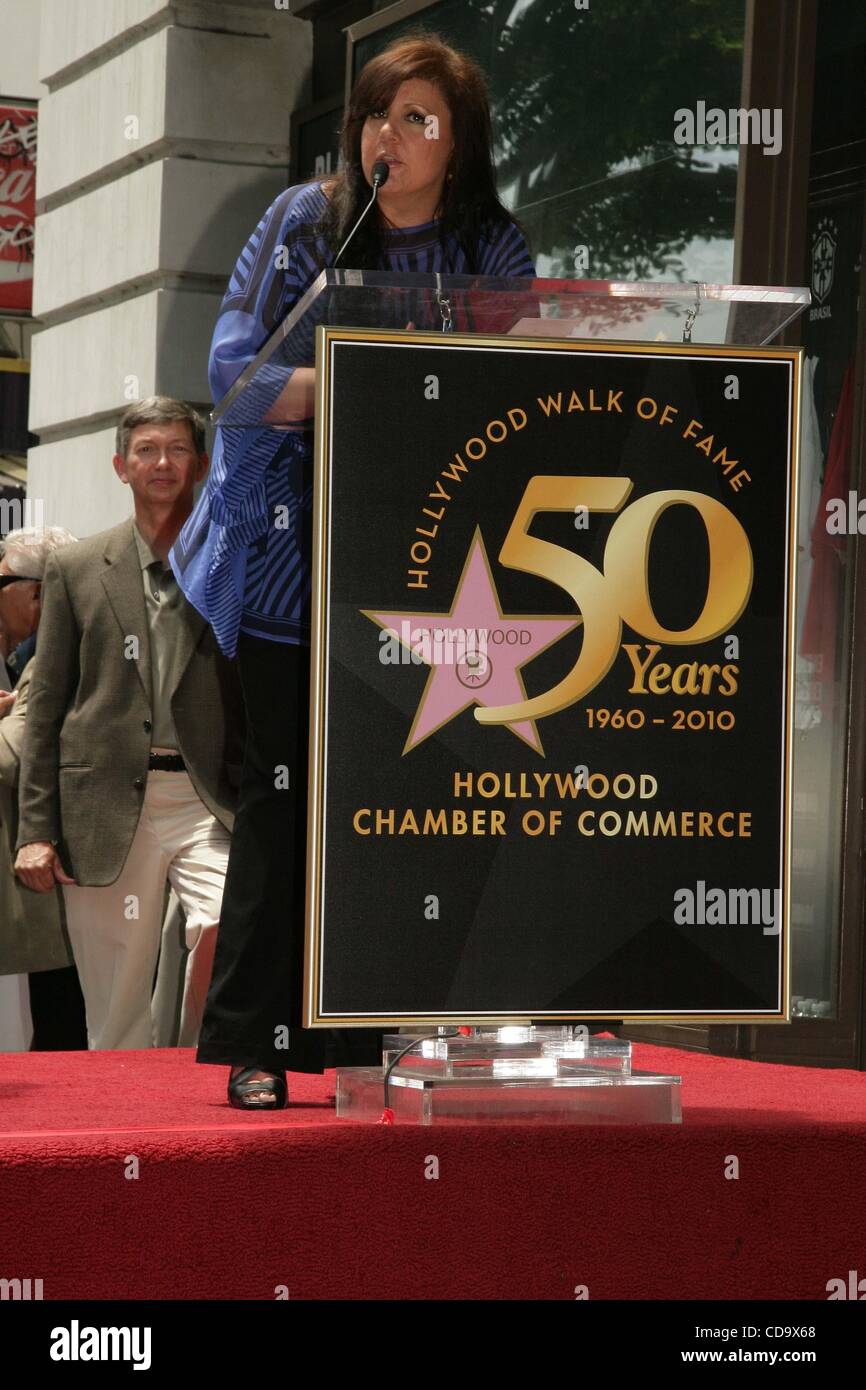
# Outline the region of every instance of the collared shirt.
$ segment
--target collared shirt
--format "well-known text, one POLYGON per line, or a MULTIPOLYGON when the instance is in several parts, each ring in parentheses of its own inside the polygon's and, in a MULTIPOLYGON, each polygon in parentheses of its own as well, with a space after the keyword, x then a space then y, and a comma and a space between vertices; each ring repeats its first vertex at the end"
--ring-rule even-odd
POLYGON ((164 750, 178 750, 178 741, 171 711, 171 695, 182 673, 177 663, 179 623, 179 614, 184 600, 173 573, 153 551, 134 524, 133 529, 141 567, 150 644, 152 727, 151 746, 164 750))
MULTIPOLYGON (((186 597, 210 623, 223 653, 234 657, 239 631, 270 640, 308 645, 310 638, 313 443, 312 420, 293 432, 260 425, 295 368, 282 365, 278 353, 247 387, 245 407, 232 415, 239 427, 218 426, 211 469, 197 505, 172 550, 171 562, 186 597)), ((288 188, 267 210, 241 254, 224 297, 211 346, 209 378, 214 400, 218 402, 331 259, 318 224, 328 202, 319 182, 288 188), (288 253, 285 261, 274 254, 277 248, 288 253)), ((435 220, 417 226, 387 230, 383 267, 391 272, 465 274, 469 268, 465 253, 454 235, 440 240, 440 223, 435 220)), ((477 275, 514 278, 535 275, 535 270, 524 238, 512 221, 487 230, 477 247, 477 275)), ((392 327, 405 328, 406 317, 397 302, 392 327)), ((314 324, 310 316, 308 361, 313 362, 314 324)), ((457 321, 456 330, 475 326, 457 321)))
POLYGON ((6 663, 6 667, 11 689, 16 685, 25 667, 35 654, 37 636, 34 632, 17 646, 8 657, 6 663))

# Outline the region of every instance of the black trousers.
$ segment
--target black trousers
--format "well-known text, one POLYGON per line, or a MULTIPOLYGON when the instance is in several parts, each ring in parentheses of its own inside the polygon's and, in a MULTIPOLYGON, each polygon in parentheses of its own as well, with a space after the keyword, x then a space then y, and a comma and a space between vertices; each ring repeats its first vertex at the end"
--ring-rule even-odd
POLYGON ((72 966, 30 973, 28 977, 30 1006, 33 1025, 32 1051, 88 1050, 88 1044, 84 1000, 76 968, 72 966))
POLYGON ((227 873, 212 976, 197 1051, 197 1062, 256 1067, 265 1071, 321 1072, 330 1065, 374 1065, 380 1063, 382 1031, 369 1029, 303 1030, 302 1017, 310 649, 240 634, 237 661, 246 710, 247 730, 243 771, 227 873), (276 1045, 288 1028, 288 1049, 276 1045))

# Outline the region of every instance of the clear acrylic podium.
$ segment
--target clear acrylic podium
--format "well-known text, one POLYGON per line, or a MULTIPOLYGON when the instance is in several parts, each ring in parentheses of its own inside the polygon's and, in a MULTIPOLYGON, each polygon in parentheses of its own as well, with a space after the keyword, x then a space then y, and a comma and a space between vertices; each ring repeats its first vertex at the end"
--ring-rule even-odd
MULTIPOLYGON (((294 369, 315 365, 317 327, 341 327, 391 331, 411 340, 416 332, 497 335, 544 340, 567 338, 613 342, 659 342, 763 347, 771 343, 811 302, 808 288, 408 275, 347 269, 323 271, 215 408, 212 418, 225 429, 310 429, 312 421, 281 421, 275 403, 294 369)), ((533 1026, 528 1019, 525 1026, 455 1028, 425 1024, 410 1032, 385 1034, 382 1067, 337 1069, 337 1115, 344 1119, 375 1122, 384 1115, 394 1123, 673 1124, 681 1121, 680 1077, 631 1070, 631 1044, 614 1038, 592 1035, 582 1025, 533 1026)))
POLYGON ((325 270, 321 274, 240 375, 213 412, 212 419, 225 427, 252 428, 261 426, 293 369, 315 364, 317 326, 535 337, 754 346, 768 345, 810 304, 810 290, 803 288, 641 282, 583 281, 401 274, 354 270, 325 270))

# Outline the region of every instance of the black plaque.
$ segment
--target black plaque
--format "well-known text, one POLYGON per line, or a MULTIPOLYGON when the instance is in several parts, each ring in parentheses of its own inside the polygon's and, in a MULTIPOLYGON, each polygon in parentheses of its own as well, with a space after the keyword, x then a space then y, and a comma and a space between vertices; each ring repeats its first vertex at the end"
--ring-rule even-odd
POLYGON ((767 1021, 787 1018, 791 707, 799 351, 538 340, 320 329, 307 928, 307 1021, 311 1026, 616 1018, 767 1021))

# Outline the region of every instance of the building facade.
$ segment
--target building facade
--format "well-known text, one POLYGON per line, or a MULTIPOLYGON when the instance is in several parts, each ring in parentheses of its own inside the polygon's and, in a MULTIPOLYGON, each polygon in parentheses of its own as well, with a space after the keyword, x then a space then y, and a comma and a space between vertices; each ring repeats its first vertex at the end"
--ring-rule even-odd
MULTIPOLYGON (((32 89, 41 94, 30 418, 29 492, 43 501, 45 520, 90 535, 127 515, 128 497, 110 473, 114 423, 126 402, 156 391, 181 396, 208 411, 207 349, 219 301, 238 251, 269 201, 288 183, 335 168, 344 97, 360 67, 393 37, 423 26, 476 56, 489 76, 500 193, 527 231, 541 276, 810 285, 814 307, 782 340, 805 348, 810 414, 809 511, 801 513, 801 594, 806 595, 821 546, 818 519, 831 458, 838 485, 863 493, 866 362, 863 253, 866 182, 866 11, 825 0, 725 0, 712 6, 681 0, 665 5, 561 0, 88 0, 43 0, 32 89), (722 129, 711 113, 756 112, 754 126, 722 129)), ((745 1027, 634 1029, 635 1034, 739 1055, 823 1065, 866 1066, 863 863, 866 733, 863 705, 866 572, 856 532, 835 547, 819 642, 801 643, 798 656, 793 963, 794 1022, 787 1028, 745 1027)))

